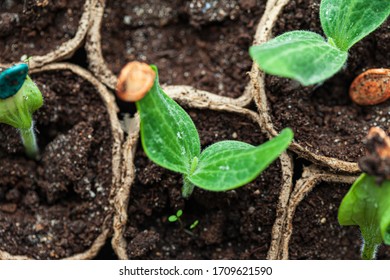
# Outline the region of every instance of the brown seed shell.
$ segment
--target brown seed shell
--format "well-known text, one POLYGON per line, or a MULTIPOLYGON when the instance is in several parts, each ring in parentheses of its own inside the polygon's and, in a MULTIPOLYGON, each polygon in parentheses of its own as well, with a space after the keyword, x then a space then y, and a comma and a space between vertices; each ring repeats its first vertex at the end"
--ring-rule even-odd
POLYGON ((152 87, 153 85, 156 74, 148 64, 140 62, 134 61, 128 63, 121 71, 118 80, 116 89, 118 98, 124 101, 133 102, 141 100, 152 87))
POLYGON ((374 176, 378 185, 381 185, 385 179, 390 179, 390 139, 385 132, 381 128, 377 127, 372 127, 369 132, 364 142, 366 148, 367 154, 358 160, 359 166, 362 172, 366 173, 371 176, 374 176))
POLYGON ((358 76, 352 83, 350 87, 349 93, 352 101, 360 105, 366 106, 367 105, 374 105, 379 104, 387 100, 390 96, 390 69, 369 69, 358 76))
POLYGON ((372 127, 369 132, 367 136, 367 142, 373 142, 372 139, 378 139, 375 141, 377 145, 374 145, 375 151, 368 151, 383 159, 390 158, 390 138, 381 128, 377 127, 372 127), (377 140, 380 139, 380 141, 377 140))

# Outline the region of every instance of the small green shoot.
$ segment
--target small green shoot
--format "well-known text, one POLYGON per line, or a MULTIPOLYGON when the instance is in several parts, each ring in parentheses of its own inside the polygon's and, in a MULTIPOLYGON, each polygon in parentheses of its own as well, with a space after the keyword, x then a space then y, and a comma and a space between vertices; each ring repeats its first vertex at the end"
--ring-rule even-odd
MULTIPOLYGON (((184 226, 183 221, 182 223, 181 216, 183 215, 183 211, 181 209, 177 211, 176 214, 172 215, 168 217, 168 221, 172 223, 177 222, 179 223, 180 227, 180 229, 191 235, 193 235, 193 233, 192 232, 185 229, 184 226)), ((196 220, 190 225, 189 229, 191 230, 195 229, 199 222, 200 221, 196 220)))
POLYGON ((191 231, 192 230, 197 227, 198 223, 199 225, 199 220, 195 220, 190 226, 191 231))
POLYGON ((31 159, 36 159, 39 153, 39 151, 35 136, 34 127, 34 123, 31 115, 43 105, 43 98, 41 93, 38 88, 28 75, 28 65, 23 63, 15 65, 5 70, 0 73, 0 123, 4 123, 19 129, 26 153, 31 159))
POLYGON ((168 218, 169 222, 174 222, 178 221, 181 222, 180 217, 182 216, 183 212, 182 210, 178 210, 176 214, 174 215, 169 216, 168 218))
POLYGON ((374 176, 370 176, 366 174, 362 174, 356 181, 343 199, 339 209, 338 216, 339 224, 345 226, 356 225, 360 227, 360 230, 364 240, 362 251, 362 259, 375 259, 376 252, 379 245, 383 243, 390 246, 390 181, 386 180, 380 185, 378 185, 374 176))
POLYGON ((252 58, 263 71, 269 74, 297 80, 304 86, 316 84, 328 79, 340 70, 346 62, 348 57, 348 50, 355 44, 380 26, 388 17, 390 13, 390 1, 384 0, 322 0, 320 8, 320 18, 322 27, 327 39, 315 33, 307 31, 295 31, 287 32, 261 45, 252 46, 249 51, 252 58))
POLYGON ((147 156, 155 163, 169 170, 183 174, 183 183, 182 196, 187 199, 191 194, 195 186, 210 191, 226 191, 240 187, 252 181, 287 149, 293 138, 293 132, 289 129, 284 129, 280 135, 265 143, 256 147, 249 144, 237 141, 223 141, 213 144, 201 152, 199 136, 196 127, 187 113, 173 100, 167 96, 159 85, 157 67, 150 66, 156 75, 152 88, 148 92, 142 99, 136 102, 137 109, 141 120, 140 128, 142 145, 147 156))

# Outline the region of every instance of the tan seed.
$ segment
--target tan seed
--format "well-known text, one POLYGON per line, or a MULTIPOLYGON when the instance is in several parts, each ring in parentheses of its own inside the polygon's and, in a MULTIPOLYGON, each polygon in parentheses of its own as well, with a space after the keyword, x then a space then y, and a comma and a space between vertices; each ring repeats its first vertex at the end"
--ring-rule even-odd
POLYGON ((390 157, 390 137, 388 136, 387 135, 385 131, 378 127, 371 127, 367 136, 367 143, 371 143, 369 146, 375 149, 374 150, 369 152, 374 155, 378 157, 378 155, 380 159, 389 159, 390 157))
POLYGON ((156 74, 148 64, 135 61, 133 62, 129 62, 121 71, 118 80, 116 91, 119 98, 124 101, 133 102, 141 100, 152 87, 153 85, 156 74))
POLYGON ((369 69, 363 73, 358 76, 352 83, 350 87, 349 93, 352 100, 359 105, 374 105, 379 104, 387 100, 390 96, 390 69, 369 69))

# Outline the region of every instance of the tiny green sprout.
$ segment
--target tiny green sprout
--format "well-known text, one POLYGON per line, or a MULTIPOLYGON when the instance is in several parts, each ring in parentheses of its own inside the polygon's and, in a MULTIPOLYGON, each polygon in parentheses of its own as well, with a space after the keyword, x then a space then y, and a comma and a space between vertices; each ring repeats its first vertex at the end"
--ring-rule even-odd
POLYGON ((168 222, 173 222, 180 221, 180 217, 182 216, 183 212, 182 210, 178 210, 176 214, 174 215, 169 216, 168 220, 170 221, 168 222))
POLYGON ((192 230, 196 227, 197 227, 198 223, 199 225, 199 220, 195 220, 190 226, 191 231, 192 230))
MULTIPOLYGON (((195 186, 205 190, 217 192, 231 190, 242 186, 252 181, 287 149, 293 138, 293 133, 291 129, 285 129, 275 138, 257 147, 238 141, 222 141, 214 144, 201 151, 199 135, 195 126, 189 115, 173 100, 165 93, 159 85, 157 67, 153 65, 149 67, 155 72, 154 82, 146 95, 135 103, 141 120, 140 128, 142 145, 146 154, 154 163, 167 169, 183 175, 182 197, 189 198, 195 186)), ((125 86, 118 86, 119 89, 125 86)))
POLYGON ((32 56, 27 56, 26 54, 25 59, 22 58, 24 63, 27 63, 27 65, 32 58, 32 56))
POLYGON ((340 70, 346 62, 348 57, 348 50, 355 44, 377 28, 386 20, 390 13, 390 1, 386 0, 322 0, 320 8, 320 18, 322 27, 327 39, 315 33, 307 31, 295 31, 287 32, 263 44, 250 47, 250 55, 260 68, 266 73, 287 78, 295 79, 305 86, 322 82, 332 76, 340 70))
POLYGON ((390 139, 383 130, 377 127, 370 128, 366 141, 367 155, 359 160, 359 165, 364 173, 357 179, 349 191, 343 199, 339 208, 338 217, 339 223, 344 226, 353 225, 359 226, 364 242, 362 249, 362 259, 375 259, 378 246, 383 243, 390 246, 390 171, 389 167, 390 151, 390 139))
MULTIPOLYGON (((176 214, 172 215, 168 217, 168 221, 172 223, 174 222, 178 222, 180 226, 180 229, 185 231, 187 233, 191 235, 193 235, 192 232, 189 231, 184 228, 184 225, 181 219, 182 214, 183 216, 183 212, 181 209, 177 211, 176 214)), ((192 230, 200 223, 198 222, 200 221, 196 220, 189 226, 190 230, 192 230)))
POLYGON ((36 159, 39 153, 39 151, 35 136, 34 127, 34 123, 32 118, 32 114, 43 105, 43 98, 41 93, 38 88, 28 75, 28 65, 23 63, 21 64, 17 64, 5 70, 0 73, 0 123, 4 123, 14 127, 19 130, 26 153, 31 159, 36 159))

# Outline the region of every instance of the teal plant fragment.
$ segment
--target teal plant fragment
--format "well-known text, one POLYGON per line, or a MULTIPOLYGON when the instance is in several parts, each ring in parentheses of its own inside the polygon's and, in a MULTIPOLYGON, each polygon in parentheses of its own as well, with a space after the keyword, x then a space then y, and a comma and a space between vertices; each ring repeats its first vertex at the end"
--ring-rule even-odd
POLYGON ((16 94, 20 89, 23 85, 28 73, 28 68, 27 64, 21 63, 23 64, 18 64, 4 70, 4 71, 0 72, 0 99, 5 99, 16 94))
POLYGON ((25 148, 26 153, 29 157, 34 159, 38 157, 39 150, 35 136, 32 114, 43 105, 43 98, 40 91, 36 85, 27 74, 28 72, 28 68, 27 64, 18 64, 7 69, 0 73, 0 123, 4 123, 16 128, 20 131, 21 138, 25 148))

